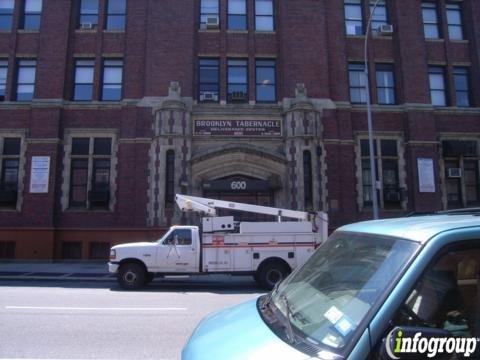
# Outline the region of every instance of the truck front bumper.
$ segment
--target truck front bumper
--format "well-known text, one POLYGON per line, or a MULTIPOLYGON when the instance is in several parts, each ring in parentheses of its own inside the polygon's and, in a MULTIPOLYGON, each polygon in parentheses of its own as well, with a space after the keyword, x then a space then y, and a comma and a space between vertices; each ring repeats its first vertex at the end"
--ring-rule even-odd
POLYGON ((116 263, 109 262, 108 264, 108 268, 110 273, 117 273, 119 266, 119 265, 120 264, 116 263))

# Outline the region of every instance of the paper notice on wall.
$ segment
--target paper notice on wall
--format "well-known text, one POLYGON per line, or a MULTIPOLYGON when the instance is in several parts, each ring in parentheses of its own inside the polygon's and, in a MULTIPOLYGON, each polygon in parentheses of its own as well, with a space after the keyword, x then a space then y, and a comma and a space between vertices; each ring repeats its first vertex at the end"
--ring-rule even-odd
POLYGON ((48 193, 49 176, 50 164, 50 157, 46 156, 32 156, 31 166, 30 189, 30 193, 48 193))
POLYGON ((417 158, 418 171, 419 191, 421 193, 435 193, 435 179, 434 170, 433 159, 429 158, 417 158))

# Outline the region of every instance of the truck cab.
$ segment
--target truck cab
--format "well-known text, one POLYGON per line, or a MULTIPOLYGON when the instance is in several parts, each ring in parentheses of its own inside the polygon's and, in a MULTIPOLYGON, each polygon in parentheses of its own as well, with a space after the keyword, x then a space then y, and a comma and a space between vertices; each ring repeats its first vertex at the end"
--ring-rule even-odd
POLYGON ((112 247, 110 255, 109 270, 112 273, 116 273, 121 286, 128 289, 132 288, 136 288, 152 280, 155 273, 165 273, 188 274, 199 272, 201 248, 199 233, 199 228, 196 226, 172 226, 163 237, 154 242, 142 242, 117 245, 112 247))

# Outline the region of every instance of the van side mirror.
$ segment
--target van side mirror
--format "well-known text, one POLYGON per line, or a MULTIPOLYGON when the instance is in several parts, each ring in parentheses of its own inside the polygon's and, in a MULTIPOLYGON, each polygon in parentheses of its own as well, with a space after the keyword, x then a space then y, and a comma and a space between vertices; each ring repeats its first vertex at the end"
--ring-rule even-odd
POLYGON ((448 359, 457 359, 457 354, 446 352, 446 346, 448 339, 455 339, 450 332, 442 329, 426 327, 403 326, 401 327, 396 327, 388 333, 386 337, 382 339, 381 349, 379 349, 379 358, 383 360, 388 360, 397 359, 408 360, 427 359, 431 358, 447 360, 448 359))

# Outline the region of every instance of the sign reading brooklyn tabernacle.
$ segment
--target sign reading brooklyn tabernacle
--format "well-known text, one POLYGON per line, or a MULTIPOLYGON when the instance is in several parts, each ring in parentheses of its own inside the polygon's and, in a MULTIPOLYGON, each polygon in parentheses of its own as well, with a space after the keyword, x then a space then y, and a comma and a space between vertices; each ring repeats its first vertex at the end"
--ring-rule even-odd
POLYGON ((194 120, 194 134, 197 135, 224 136, 263 136, 267 135, 272 136, 281 136, 281 120, 194 120))

